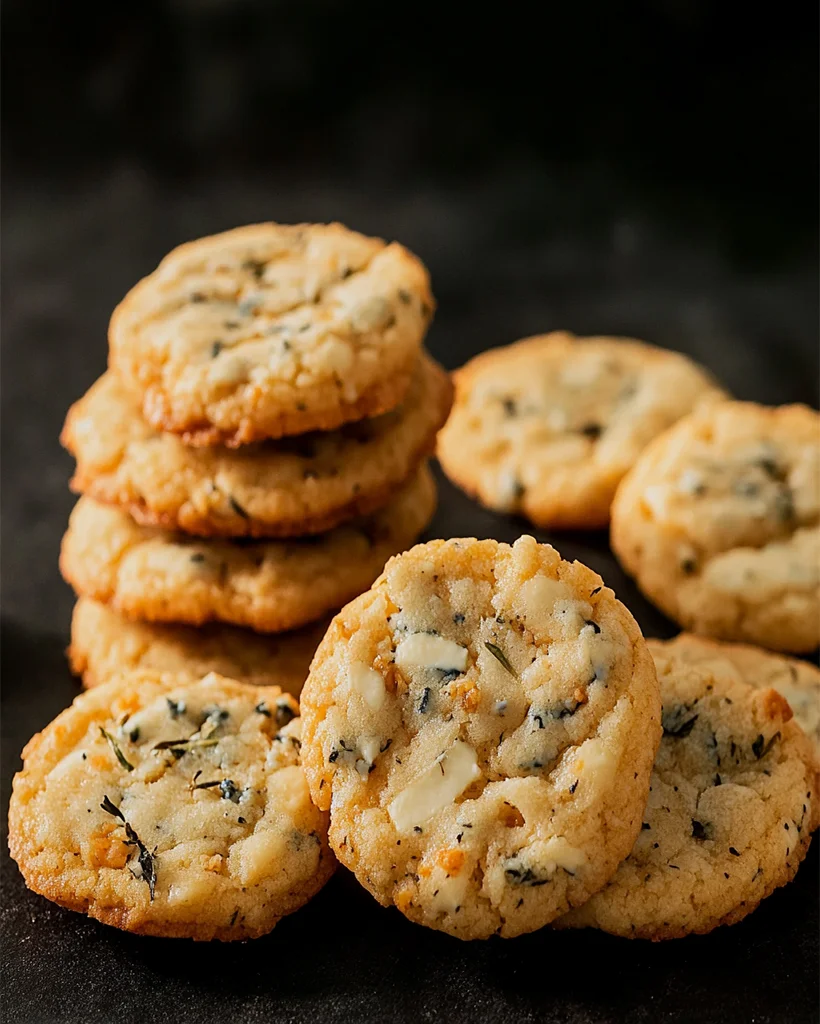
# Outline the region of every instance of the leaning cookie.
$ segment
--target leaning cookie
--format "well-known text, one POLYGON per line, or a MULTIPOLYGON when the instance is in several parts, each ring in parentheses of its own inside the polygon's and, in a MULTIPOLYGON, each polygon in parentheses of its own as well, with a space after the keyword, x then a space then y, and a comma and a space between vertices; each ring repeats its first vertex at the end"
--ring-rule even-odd
POLYGON ((115 373, 107 372, 69 412, 61 440, 78 460, 71 488, 98 501, 123 507, 140 523, 202 535, 274 537, 297 536, 327 531, 341 522, 379 509, 432 451, 436 434, 449 412, 452 388, 445 371, 425 355, 419 361, 400 409, 329 432, 242 447, 236 451, 186 446, 176 435, 159 433, 144 422, 133 393, 115 373))
POLYGON ((9 847, 30 889, 69 909, 83 912, 107 924, 144 935, 230 940, 258 937, 270 931, 280 918, 304 905, 325 884, 335 866, 326 841, 326 815, 312 805, 300 761, 297 702, 273 688, 256 688, 211 674, 199 682, 182 684, 172 676, 151 675, 114 681, 84 693, 25 747, 23 769, 15 776, 9 812, 9 847))
POLYGON ((807 735, 814 748, 816 764, 820 770, 820 669, 814 664, 803 660, 769 652, 750 645, 726 643, 712 640, 690 634, 682 633, 667 642, 649 638, 647 644, 654 657, 668 656, 684 664, 699 665, 704 663, 717 665, 722 673, 731 673, 755 688, 772 688, 782 695, 790 705, 796 722, 807 735))
POLYGON ((328 533, 305 539, 258 541, 203 540, 138 525, 126 513, 82 497, 73 510, 61 550, 60 569, 77 594, 107 603, 124 616, 150 621, 196 625, 214 621, 249 627, 266 633, 294 629, 325 616, 368 587, 391 555, 410 547, 432 518, 436 501, 435 484, 426 466, 387 505, 374 515, 337 527, 328 533))
POLYGON ((256 686, 277 686, 297 698, 306 679, 311 659, 326 629, 326 620, 294 632, 273 635, 262 635, 230 626, 214 625, 199 627, 154 624, 125 618, 104 604, 82 597, 75 606, 71 626, 71 642, 68 652, 70 667, 88 689, 125 674, 168 673, 182 679, 198 679, 212 672, 256 686))
POLYGON ((338 224, 285 226, 264 222, 183 244, 165 257, 155 271, 135 286, 115 310, 109 328, 110 362, 139 391, 144 417, 156 429, 182 434, 187 443, 239 445, 265 438, 336 428, 346 422, 383 413, 399 403, 407 389, 433 309, 428 274, 422 263, 401 245, 365 237, 338 224))
POLYGON ((633 849, 610 883, 589 901, 556 923, 562 927, 596 927, 616 935, 657 940, 710 932, 718 926, 742 921, 769 894, 792 879, 808 850, 817 801, 817 778, 810 741, 792 719, 788 703, 773 689, 754 689, 717 663, 690 664, 674 650, 656 651, 655 658, 663 702, 663 737, 657 756, 641 831, 633 849))
POLYGON ((604 886, 638 834, 660 731, 658 689, 652 661, 635 621, 596 574, 580 564, 564 562, 555 550, 524 536, 513 547, 490 540, 432 541, 391 560, 374 587, 338 613, 318 650, 302 695, 304 765, 315 802, 331 812, 330 839, 334 852, 381 904, 397 906, 409 919, 464 939, 517 935, 540 927, 604 886))
POLYGON ((611 540, 614 552, 645 594, 685 629, 722 639, 746 642, 782 651, 813 652, 820 642, 820 415, 806 406, 765 407, 751 403, 726 402, 693 413, 649 446, 619 487, 613 506, 611 540))
POLYGON ((455 372, 456 397, 454 409, 439 438, 438 455, 446 474, 459 486, 493 510, 519 513, 542 527, 596 528, 608 524, 612 499, 619 482, 651 440, 702 402, 726 397, 708 373, 685 356, 636 341, 608 337, 578 338, 563 331, 531 338, 484 353, 455 372))

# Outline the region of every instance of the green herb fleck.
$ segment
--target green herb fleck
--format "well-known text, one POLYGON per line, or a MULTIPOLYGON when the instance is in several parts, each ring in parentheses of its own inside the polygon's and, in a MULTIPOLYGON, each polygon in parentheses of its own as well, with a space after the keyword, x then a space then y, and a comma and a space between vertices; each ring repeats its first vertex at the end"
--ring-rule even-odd
POLYGON ((251 518, 247 511, 242 506, 233 496, 229 495, 228 500, 231 507, 234 512, 243 519, 248 520, 251 518))
POLYGON ((108 742, 121 766, 129 772, 134 770, 134 766, 126 759, 113 736, 102 727, 100 725, 99 730, 101 734, 108 742))
POLYGON ((100 805, 101 808, 108 813, 120 819, 124 822, 125 818, 120 809, 105 795, 103 801, 100 805))
POLYGON ((128 822, 122 812, 106 795, 100 806, 103 810, 122 821, 126 835, 125 845, 136 847, 138 852, 137 861, 139 868, 139 875, 130 866, 129 869, 134 877, 141 878, 149 885, 150 900, 153 901, 155 894, 156 872, 155 868, 154 857, 140 839, 136 832, 128 822))
POLYGON ((758 736, 756 740, 752 744, 752 750, 756 759, 760 760, 770 751, 773 745, 780 736, 779 730, 766 742, 762 734, 758 736))
POLYGON ((689 718, 686 717, 692 709, 685 705, 679 705, 663 710, 662 719, 663 735, 678 738, 684 738, 690 734, 698 717, 697 713, 689 718))
POLYGON ((517 674, 506 655, 500 647, 491 642, 487 641, 485 647, 510 675, 517 678, 517 674))

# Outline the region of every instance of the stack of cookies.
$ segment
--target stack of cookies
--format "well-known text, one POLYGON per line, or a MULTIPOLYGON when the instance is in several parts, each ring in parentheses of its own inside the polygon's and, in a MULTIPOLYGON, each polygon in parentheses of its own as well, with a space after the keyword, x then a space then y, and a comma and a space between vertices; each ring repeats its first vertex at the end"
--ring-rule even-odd
POLYGON ((363 236, 338 225, 257 225, 194 241, 175 250, 117 306, 111 321, 109 369, 69 412, 61 440, 78 462, 71 486, 80 495, 61 549, 61 571, 80 597, 72 626, 71 662, 89 686, 122 669, 185 672, 195 679, 210 670, 256 684, 277 684, 297 694, 328 615, 369 586, 390 556, 409 547, 431 520, 437 495, 426 462, 452 402, 449 377, 421 348, 434 306, 424 265, 402 246, 363 236))

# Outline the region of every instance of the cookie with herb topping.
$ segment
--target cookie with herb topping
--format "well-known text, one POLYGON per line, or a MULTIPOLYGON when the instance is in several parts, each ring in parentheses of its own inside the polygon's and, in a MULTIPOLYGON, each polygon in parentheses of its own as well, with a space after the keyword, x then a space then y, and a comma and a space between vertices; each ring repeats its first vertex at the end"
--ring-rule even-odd
POLYGON ((438 441, 438 457, 451 480, 492 510, 521 514, 540 527, 595 528, 607 525, 615 488, 647 443, 703 401, 724 397, 708 373, 685 356, 636 341, 608 337, 580 338, 565 332, 553 332, 480 354, 455 373, 455 407, 438 441))
POLYGON ((432 541, 391 560, 373 587, 337 614, 318 650, 302 695, 304 765, 314 800, 331 813, 330 842, 338 857, 382 905, 394 905, 412 920, 465 939, 516 935, 541 927, 603 886, 632 846, 640 825, 660 730, 660 700, 652 660, 634 619, 595 573, 579 563, 566 563, 554 549, 523 536, 512 547, 492 540, 432 541))
POLYGON ((809 740, 793 720, 788 702, 775 689, 750 687, 724 662, 692 663, 674 646, 665 649, 655 646, 654 653, 663 703, 663 737, 658 751, 642 827, 633 850, 604 889, 557 923, 564 927, 592 926, 620 936, 658 940, 708 932, 721 925, 736 923, 749 914, 766 896, 793 878, 808 849, 817 800, 817 775, 809 740))
POLYGON ((813 745, 816 763, 820 769, 820 669, 814 664, 803 660, 769 652, 751 645, 727 643, 708 639, 691 634, 683 633, 668 641, 651 639, 646 642, 653 656, 668 656, 684 664, 717 664, 723 673, 732 673, 754 688, 772 688, 787 700, 792 710, 795 722, 802 728, 813 745))
POLYGON ((144 418, 157 429, 181 434, 187 444, 236 446, 262 439, 335 428, 347 422, 384 413, 398 404, 406 393, 433 310, 428 273, 422 263, 403 246, 364 236, 337 224, 285 226, 263 222, 183 244, 164 258, 156 270, 134 287, 115 310, 109 328, 110 362, 139 391, 144 418))
POLYGON ((693 413, 651 444, 619 487, 613 507, 611 541, 614 552, 645 594, 684 629, 721 639, 742 641, 781 651, 812 652, 820 642, 820 415, 806 406, 766 407, 752 403, 726 402, 693 413))
POLYGON ((212 674, 197 682, 182 684, 172 676, 150 674, 113 681, 86 692, 25 746, 22 769, 15 777, 9 812, 9 846, 29 888, 55 902, 119 928, 145 935, 230 940, 253 938, 268 933, 281 917, 298 909, 320 890, 331 874, 335 863, 327 845, 326 815, 312 804, 300 760, 298 704, 275 688, 257 688, 212 674))
POLYGON ((307 676, 310 662, 327 625, 326 621, 287 634, 262 635, 230 626, 212 625, 199 628, 148 623, 125 618, 105 605, 87 598, 81 598, 74 607, 68 655, 72 671, 82 677, 84 686, 90 688, 106 682, 115 676, 136 673, 173 673, 177 678, 199 679, 211 671, 256 686, 276 686, 297 697, 307 676))
POLYGON ((418 362, 411 385, 401 407, 376 418, 362 420, 334 431, 244 446, 237 451, 186 446, 176 435, 157 432, 144 421, 132 392, 113 372, 107 372, 69 412, 61 440, 78 460, 71 488, 102 502, 123 507, 140 523, 202 535, 275 537, 298 536, 320 532, 381 507, 432 451, 436 435, 449 410, 452 387, 445 371, 425 355, 418 362))
POLYGON ((429 523, 435 509, 436 491, 429 469, 425 466, 384 508, 370 516, 339 526, 324 535, 288 540, 200 539, 137 524, 126 512, 82 497, 74 508, 61 548, 60 569, 78 595, 106 603, 127 617, 149 621, 198 625, 214 621, 249 627, 262 632, 279 632, 294 629, 323 617, 368 587, 390 556, 410 546, 429 523))

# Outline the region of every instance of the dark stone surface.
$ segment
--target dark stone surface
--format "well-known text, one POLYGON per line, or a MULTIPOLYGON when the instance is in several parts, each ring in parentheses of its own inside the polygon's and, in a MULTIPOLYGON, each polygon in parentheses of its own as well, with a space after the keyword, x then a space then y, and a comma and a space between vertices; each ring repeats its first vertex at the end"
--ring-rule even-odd
MULTIPOLYGON (((106 319, 121 296, 173 243, 254 219, 341 219, 362 230, 401 238, 430 264, 440 308, 429 340, 432 352, 451 368, 481 349, 550 327, 630 334, 689 352, 707 364, 737 396, 773 403, 798 400, 817 404, 818 368, 816 275, 812 265, 764 273, 739 272, 721 254, 717 233, 685 233, 673 242, 628 204, 603 216, 585 217, 596 190, 586 181, 549 182, 518 168, 448 189, 417 182, 413 187, 274 182, 262 176, 164 182, 127 163, 81 187, 5 180, 3 249, 2 540, 3 808, 23 743, 77 694, 63 659, 72 599, 55 568, 59 542, 73 499, 65 488, 72 464, 56 443, 65 410, 104 368, 106 319)), ((8 1021, 99 1022, 347 1021, 652 1022, 805 1022, 818 1020, 818 862, 816 845, 794 884, 776 893, 744 923, 703 937, 655 945, 587 933, 542 932, 512 941, 465 944, 410 924, 395 911, 383 910, 343 871, 319 897, 264 939, 236 947, 134 938, 65 911, 27 891, 4 846, 2 861, 3 984, 8 1021)), ((674 627, 638 595, 614 562, 603 534, 540 535, 598 570, 632 609, 647 634, 670 635, 674 627)), ((440 507, 429 536, 476 535, 513 540, 526 524, 489 514, 443 482, 440 507)))

